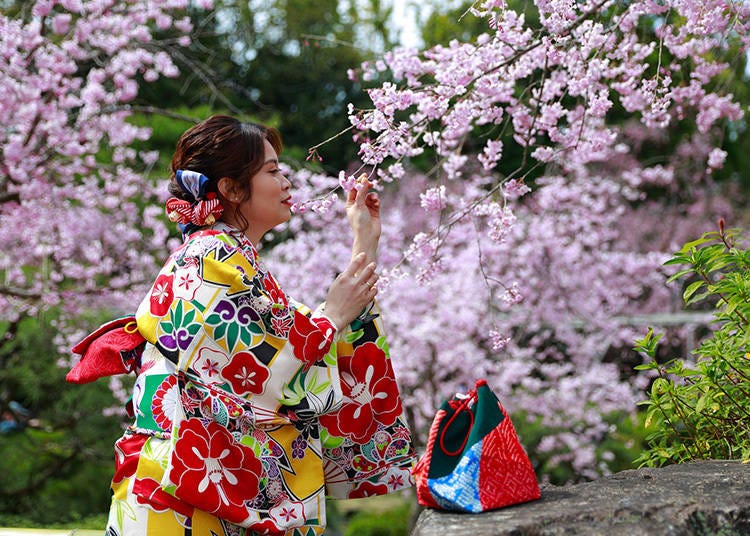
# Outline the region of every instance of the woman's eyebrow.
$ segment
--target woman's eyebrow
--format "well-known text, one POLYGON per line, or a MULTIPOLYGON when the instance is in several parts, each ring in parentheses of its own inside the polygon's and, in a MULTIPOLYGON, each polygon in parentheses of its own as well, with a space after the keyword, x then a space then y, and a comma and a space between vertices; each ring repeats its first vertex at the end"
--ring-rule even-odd
POLYGON ((264 162, 264 165, 273 164, 278 165, 279 163, 280 162, 276 159, 269 159, 264 162))

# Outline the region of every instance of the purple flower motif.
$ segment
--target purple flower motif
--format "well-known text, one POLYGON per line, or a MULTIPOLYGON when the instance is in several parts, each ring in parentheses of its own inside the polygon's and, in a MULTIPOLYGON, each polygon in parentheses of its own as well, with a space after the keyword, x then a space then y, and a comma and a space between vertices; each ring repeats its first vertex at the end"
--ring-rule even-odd
POLYGON ((304 457, 305 450, 307 447, 307 443, 306 439, 302 436, 298 436, 295 440, 293 440, 291 445, 292 449, 292 457, 295 458, 300 459, 304 457))

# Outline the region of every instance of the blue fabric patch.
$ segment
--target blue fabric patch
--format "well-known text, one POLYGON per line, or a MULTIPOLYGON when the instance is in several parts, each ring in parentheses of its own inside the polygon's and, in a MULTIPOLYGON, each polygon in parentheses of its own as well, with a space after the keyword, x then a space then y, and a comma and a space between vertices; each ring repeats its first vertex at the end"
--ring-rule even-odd
POLYGON ((450 510, 457 510, 475 513, 483 511, 479 495, 479 486, 480 458, 483 441, 479 441, 463 454, 460 461, 451 473, 443 477, 428 480, 428 487, 436 502, 443 508, 450 510))

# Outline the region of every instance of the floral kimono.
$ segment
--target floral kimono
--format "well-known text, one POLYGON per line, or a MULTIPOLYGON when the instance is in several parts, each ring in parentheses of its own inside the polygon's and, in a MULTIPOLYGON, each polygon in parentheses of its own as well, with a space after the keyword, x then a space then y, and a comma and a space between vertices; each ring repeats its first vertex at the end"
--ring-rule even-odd
POLYGON ((131 402, 136 421, 116 444, 116 472, 112 483, 113 497, 107 530, 109 535, 190 534, 194 536, 256 534, 318 535, 325 529, 325 497, 352 498, 388 493, 412 485, 411 471, 415 458, 379 315, 373 302, 350 326, 338 333, 322 311, 313 312, 288 298, 258 258, 254 245, 239 231, 222 223, 192 234, 169 259, 136 312, 137 330, 145 340, 131 402))

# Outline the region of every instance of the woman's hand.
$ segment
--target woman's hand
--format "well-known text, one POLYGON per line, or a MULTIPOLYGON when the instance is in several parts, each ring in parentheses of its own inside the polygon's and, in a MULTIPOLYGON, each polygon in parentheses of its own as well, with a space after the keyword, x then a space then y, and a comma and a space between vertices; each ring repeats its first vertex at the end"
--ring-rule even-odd
POLYGON ((358 180, 358 187, 349 191, 346 204, 346 213, 354 235, 352 254, 352 260, 360 253, 364 253, 366 257, 366 262, 375 261, 379 239, 381 234, 380 203, 377 193, 369 191, 372 184, 363 173, 358 180))
POLYGON ((334 280, 329 289, 324 312, 340 331, 357 317, 364 307, 373 300, 377 293, 376 285, 378 277, 375 271, 375 262, 366 263, 366 256, 364 252, 360 252, 352 260, 349 266, 334 280))

